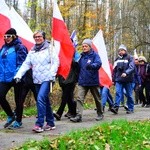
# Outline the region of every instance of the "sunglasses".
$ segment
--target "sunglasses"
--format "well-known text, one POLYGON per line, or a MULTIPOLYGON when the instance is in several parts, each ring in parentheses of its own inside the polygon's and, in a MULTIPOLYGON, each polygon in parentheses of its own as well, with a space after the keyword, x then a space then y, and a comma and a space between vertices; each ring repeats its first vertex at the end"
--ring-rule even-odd
POLYGON ((3 36, 5 37, 3 38, 10 38, 14 35, 7 34, 3 36))

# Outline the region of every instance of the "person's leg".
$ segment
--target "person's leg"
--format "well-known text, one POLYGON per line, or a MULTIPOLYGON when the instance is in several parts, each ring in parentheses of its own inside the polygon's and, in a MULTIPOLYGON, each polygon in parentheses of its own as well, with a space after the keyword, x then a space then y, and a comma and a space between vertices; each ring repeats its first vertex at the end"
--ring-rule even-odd
POLYGON ((19 125, 23 124, 21 123, 22 121, 23 107, 23 100, 21 96, 22 96, 23 83, 16 83, 18 84, 14 83, 14 92, 15 98, 16 108, 15 112, 16 110, 15 114, 16 112, 16 121, 22 124, 19 125))
POLYGON ((145 85, 143 82, 139 90, 139 98, 142 103, 142 107, 144 107, 146 103, 146 99, 143 91, 144 91, 145 85))
POLYGON ((6 99, 6 95, 10 89, 11 87, 11 83, 4 83, 0 82, 0 104, 3 109, 7 115, 7 116, 11 116, 12 117, 14 115, 10 106, 7 100, 6 99))
POLYGON ((146 102, 146 106, 145 107, 149 108, 150 106, 150 81, 147 81, 145 84, 145 92, 147 101, 146 102))
POLYGON ((134 105, 133 94, 133 90, 132 83, 124 83, 124 88, 126 89, 127 103, 128 109, 127 114, 129 110, 130 113, 131 112, 135 111, 134 110, 134 105))
POLYGON ((34 83, 33 85, 29 85, 30 89, 32 92, 34 96, 35 101, 37 101, 37 95, 34 83))
POLYGON ((135 105, 140 103, 139 100, 139 86, 140 85, 136 84, 134 89, 135 97, 135 103, 134 101, 135 105))
POLYGON ((94 98, 97 110, 97 114, 98 116, 102 116, 102 117, 100 120, 104 117, 101 115, 103 115, 102 105, 101 104, 99 90, 98 92, 99 88, 100 87, 95 86, 91 86, 93 87, 90 87, 90 91, 94 98))
POLYGON ((38 84, 34 85, 36 86, 36 91, 38 92, 37 99, 37 107, 38 117, 36 122, 35 125, 42 128, 44 124, 44 118, 46 115, 46 119, 47 123, 52 124, 54 124, 54 119, 50 105, 48 103, 49 97, 48 99, 50 88, 50 83, 47 81, 46 81, 41 84, 40 85, 38 84), (47 106, 48 105, 50 106, 47 106))
POLYGON ((108 96, 108 88, 104 87, 102 87, 101 90, 101 95, 102 107, 104 108, 106 105, 107 100, 108 96))
MULTIPOLYGON (((56 115, 59 115, 59 117, 57 118, 58 117, 54 117, 58 120, 60 119, 57 119, 60 118, 61 118, 62 115, 66 105, 68 96, 70 94, 68 90, 67 86, 63 86, 61 87, 62 91, 61 103, 56 113, 56 115)), ((55 116, 55 114, 53 115, 55 116)))
POLYGON ((68 90, 68 95, 67 99, 68 109, 70 113, 71 116, 75 116, 76 114, 76 102, 74 100, 74 94, 75 84, 74 83, 69 85, 68 85, 67 89, 68 88, 67 92, 68 90))
POLYGON ((77 114, 74 118, 70 118, 70 121, 74 122, 78 122, 82 121, 83 110, 84 108, 83 109, 84 101, 85 97, 89 89, 88 87, 78 86, 78 91, 77 102, 77 106, 76 111, 77 109, 77 114))

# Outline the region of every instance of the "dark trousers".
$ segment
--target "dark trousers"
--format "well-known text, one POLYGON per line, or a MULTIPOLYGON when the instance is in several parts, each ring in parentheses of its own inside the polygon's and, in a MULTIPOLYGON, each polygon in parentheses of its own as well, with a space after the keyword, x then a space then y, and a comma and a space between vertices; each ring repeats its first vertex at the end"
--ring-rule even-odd
POLYGON ((69 111, 72 115, 76 115, 76 102, 74 100, 74 93, 75 85, 74 83, 72 84, 68 84, 61 87, 62 88, 62 92, 61 103, 59 108, 57 112, 58 115, 61 116, 62 116, 63 113, 66 105, 67 103, 69 111))
POLYGON ((14 82, 7 83, 1 82, 0 83, 0 104, 3 109, 7 115, 7 116, 11 116, 15 115, 13 113, 10 105, 6 99, 6 96, 11 87, 14 87, 14 95, 16 107, 16 121, 20 122, 22 121, 23 105, 23 101, 21 100, 22 84, 23 83, 17 83, 17 84, 14 82))
POLYGON ((35 101, 37 100, 37 95, 36 91, 35 86, 34 84, 27 84, 29 85, 25 84, 24 84, 22 88, 21 98, 22 98, 23 103, 24 103, 27 95, 30 90, 32 91, 35 101))
POLYGON ((150 105, 150 81, 148 81, 146 82, 141 84, 141 86, 139 92, 139 97, 140 101, 142 101, 144 105, 146 105, 144 104, 150 105), (145 90, 145 95, 144 92, 144 88, 145 90))

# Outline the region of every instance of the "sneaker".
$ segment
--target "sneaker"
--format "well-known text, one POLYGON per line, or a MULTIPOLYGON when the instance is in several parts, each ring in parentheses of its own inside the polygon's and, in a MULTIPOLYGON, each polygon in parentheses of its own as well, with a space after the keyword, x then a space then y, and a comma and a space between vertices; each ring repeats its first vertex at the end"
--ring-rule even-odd
POLYGON ((135 112, 133 111, 129 110, 125 112, 128 114, 131 114, 135 112))
POLYGON ((48 125, 46 125, 42 128, 46 131, 53 130, 57 128, 55 126, 51 126, 47 124, 48 125))
POLYGON ((148 104, 144 106, 146 107, 144 108, 150 108, 150 104, 148 104))
POLYGON ((75 122, 81 122, 82 120, 82 119, 81 115, 77 115, 73 118, 70 118, 70 121, 75 122))
POLYGON ((68 118, 69 118, 69 117, 71 114, 72 113, 68 112, 63 116, 68 118))
POLYGON ((40 133, 44 131, 44 129, 43 128, 36 125, 35 125, 32 130, 33 131, 37 132, 35 133, 40 133))
POLYGON ((12 129, 16 129, 21 127, 22 126, 22 122, 15 121, 12 125, 7 128, 12 129))
POLYGON ((99 121, 103 119, 104 115, 102 113, 100 116, 99 114, 96 118, 96 121, 99 121))
POLYGON ((124 108, 127 112, 129 110, 127 106, 125 105, 124 104, 124 108))
POLYGON ((116 107, 111 107, 110 110, 112 112, 115 114, 118 114, 118 108, 116 107))
POLYGON ((61 119, 61 118, 57 113, 53 113, 53 115, 56 119, 56 120, 60 121, 61 119))
POLYGON ((4 128, 6 128, 11 125, 14 120, 15 120, 15 116, 8 116, 7 119, 6 124, 5 122, 4 128))

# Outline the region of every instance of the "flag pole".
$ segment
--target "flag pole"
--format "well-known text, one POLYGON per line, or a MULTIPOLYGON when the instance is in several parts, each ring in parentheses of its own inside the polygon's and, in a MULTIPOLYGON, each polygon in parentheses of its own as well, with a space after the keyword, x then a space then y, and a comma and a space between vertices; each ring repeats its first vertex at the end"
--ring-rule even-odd
MULTIPOLYGON (((53 45, 54 40, 53 39, 52 37, 51 40, 51 47, 49 47, 50 60, 50 67, 51 69, 52 57, 53 45)), ((53 89, 53 83, 52 82, 54 81, 50 81, 50 93, 52 93, 52 89, 53 91, 52 87, 53 89)))

